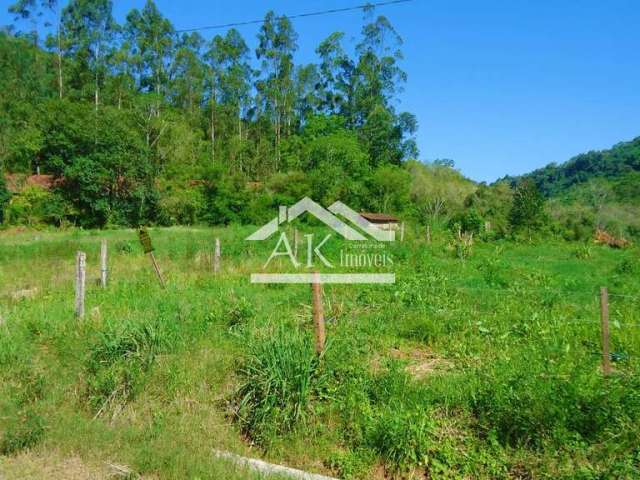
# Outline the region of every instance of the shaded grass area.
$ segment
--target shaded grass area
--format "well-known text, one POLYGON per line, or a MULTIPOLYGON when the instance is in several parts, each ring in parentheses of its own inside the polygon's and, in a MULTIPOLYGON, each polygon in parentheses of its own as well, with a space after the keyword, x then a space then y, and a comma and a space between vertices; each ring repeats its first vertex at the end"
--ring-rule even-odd
MULTIPOLYGON (((639 369, 640 341, 638 249, 622 251, 567 243, 478 243, 467 260, 458 259, 443 231, 430 246, 408 233, 408 242, 388 246, 398 279, 395 285, 325 286, 324 300, 329 342, 323 357, 314 356, 309 286, 251 285, 248 274, 260 270, 274 244, 243 242, 251 228, 232 227, 224 229, 152 229, 157 258, 169 284, 166 292, 160 289, 132 231, 5 234, 0 241, 0 375, 0 454, 8 458, 30 450, 125 464, 141 475, 172 478, 248 478, 211 455, 215 448, 345 478, 421 477, 442 478, 633 478, 640 475, 640 394, 639 369), (598 288, 603 284, 611 287, 612 346, 615 374, 605 382, 599 372, 598 288), (73 262, 78 248, 88 253, 87 317, 83 320, 73 318, 73 262), (110 285, 105 291, 97 286, 100 238, 108 238, 110 253, 110 285), (210 257, 216 235, 222 242, 222 273, 213 276, 210 257), (34 290, 32 297, 15 299, 17 290, 34 290)), ((336 241, 325 252, 332 259, 343 245, 336 241)))

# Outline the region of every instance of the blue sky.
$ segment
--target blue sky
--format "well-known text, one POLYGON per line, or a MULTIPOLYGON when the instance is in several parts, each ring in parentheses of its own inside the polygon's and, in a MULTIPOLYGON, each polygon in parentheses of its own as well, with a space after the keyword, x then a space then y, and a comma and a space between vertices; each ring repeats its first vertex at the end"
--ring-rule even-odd
MULTIPOLYGON (((376 11, 388 17, 404 39, 404 69, 409 77, 397 108, 415 113, 419 122, 418 142, 422 159, 451 158, 464 174, 476 180, 492 181, 506 174, 521 174, 551 162, 562 162, 579 153, 594 149, 607 148, 620 141, 629 140, 640 134, 640 11, 637 0, 526 1, 522 0, 415 0, 410 3, 382 7, 376 11)), ((288 14, 357 5, 363 0, 246 0, 240 1, 158 0, 157 5, 177 29, 261 18, 267 9, 288 14)), ((315 61, 314 49, 332 31, 345 31, 347 39, 356 39, 362 26, 361 13, 357 11, 293 20, 299 37, 296 62, 315 61)), ((114 0, 115 17, 121 22, 129 9, 142 7, 145 0, 114 0)), ((253 48, 259 25, 238 27, 253 48)), ((7 10, 12 1, 0 0, 0 25, 12 22, 7 10)), ((206 31, 202 34, 209 37, 218 31, 206 31)))

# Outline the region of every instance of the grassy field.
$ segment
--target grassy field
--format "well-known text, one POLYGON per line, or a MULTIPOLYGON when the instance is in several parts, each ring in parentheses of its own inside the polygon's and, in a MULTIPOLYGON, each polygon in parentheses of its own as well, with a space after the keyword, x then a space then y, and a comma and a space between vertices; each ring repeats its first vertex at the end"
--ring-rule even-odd
MULTIPOLYGON (((398 279, 394 285, 328 285, 323 288, 328 344, 320 359, 314 355, 309 285, 253 285, 248 274, 260 270, 275 242, 244 242, 252 227, 231 227, 222 229, 151 229, 156 255, 167 280, 167 290, 161 290, 134 231, 3 232, 0 237, 0 475, 13 478, 110 478, 115 470, 106 464, 127 465, 132 478, 258 478, 212 456, 215 448, 340 478, 640 478, 640 250, 614 250, 601 246, 547 241, 538 243, 480 242, 463 252, 448 233, 436 231, 431 245, 409 228, 406 241, 387 246, 398 279), (610 288, 612 375, 604 380, 600 368, 599 286, 610 288), (74 317, 75 252, 87 252, 87 313, 82 321, 74 317), (109 240, 109 287, 98 286, 100 239, 109 240), (222 272, 213 275, 210 257, 215 236, 222 240, 222 272)), ((337 242, 327 250, 334 254, 342 245, 337 242)))

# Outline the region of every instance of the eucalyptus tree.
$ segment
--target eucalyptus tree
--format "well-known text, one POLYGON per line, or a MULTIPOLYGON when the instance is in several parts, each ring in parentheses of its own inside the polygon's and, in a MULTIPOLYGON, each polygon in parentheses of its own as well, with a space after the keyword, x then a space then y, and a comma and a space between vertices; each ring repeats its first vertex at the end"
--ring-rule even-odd
POLYGON ((307 64, 307 65, 296 66, 294 78, 294 106, 295 118, 300 126, 304 125, 306 119, 314 115, 321 110, 321 105, 323 100, 320 83, 321 83, 319 70, 317 64, 307 64))
POLYGON ((86 66, 93 76, 93 87, 94 107, 97 112, 100 102, 100 88, 106 75, 106 66, 105 57, 111 47, 114 35, 118 27, 112 15, 112 0, 71 0, 62 13, 62 26, 64 37, 68 44, 68 53, 74 57, 78 64, 86 66))
POLYGON ((123 108, 123 102, 128 101, 130 105, 132 100, 135 95, 134 62, 129 41, 122 36, 122 28, 120 32, 107 60, 110 74, 107 78, 106 85, 112 98, 113 102, 119 110, 123 108))
POLYGON ((417 129, 417 119, 409 113, 396 114, 394 103, 408 77, 398 64, 403 58, 401 50, 402 40, 387 18, 383 16, 379 16, 363 26, 361 41, 355 46, 358 56, 353 87, 353 101, 351 105, 350 118, 353 126, 359 129, 359 134, 368 151, 373 165, 388 163, 398 164, 404 159, 417 156, 418 152, 413 136, 417 129))
MULTIPOLYGON (((216 121, 216 111, 221 105, 224 112, 233 124, 237 119, 237 127, 238 139, 242 141, 242 134, 243 118, 250 106, 251 96, 251 81, 254 74, 248 59, 249 49, 241 35, 236 29, 230 29, 225 36, 217 35, 213 37, 205 54, 207 65, 207 88, 209 101, 211 142, 215 143, 216 121)), ((212 144, 212 158, 215 158, 215 148, 212 144)))
POLYGON ((175 51, 175 55, 171 70, 172 87, 172 92, 174 104, 188 113, 192 116, 200 109, 203 94, 205 75, 205 66, 202 59, 202 51, 205 41, 201 35, 197 33, 184 34, 177 40, 175 51))
POLYGON ((142 91, 151 92, 155 95, 155 105, 154 114, 160 117, 160 108, 165 95, 175 42, 175 33, 172 24, 161 14, 153 0, 147 0, 142 10, 134 9, 127 16, 125 28, 132 51, 132 59, 136 67, 139 87, 142 91))
POLYGON ((406 80, 406 73, 400 68, 399 63, 403 58, 400 48, 403 41, 387 18, 383 16, 379 16, 373 21, 363 26, 361 41, 355 46, 358 57, 356 71, 357 77, 354 95, 355 104, 354 119, 357 126, 363 125, 368 116, 377 106, 393 111, 392 102, 402 89, 402 85, 406 80))
POLYGON ((264 101, 264 111, 272 120, 275 136, 276 163, 274 167, 277 171, 280 154, 280 142, 283 134, 288 135, 291 130, 294 102, 294 69, 293 56, 297 48, 297 35, 289 19, 284 16, 276 16, 273 11, 269 11, 266 15, 258 35, 259 44, 256 50, 256 57, 261 60, 262 72, 262 78, 256 83, 256 87, 264 101))
POLYGON ((325 114, 342 114, 349 119, 352 108, 355 67, 355 63, 344 50, 342 43, 344 36, 344 32, 334 32, 321 42, 316 51, 320 59, 319 71, 320 77, 319 91, 320 103, 319 107, 325 114))

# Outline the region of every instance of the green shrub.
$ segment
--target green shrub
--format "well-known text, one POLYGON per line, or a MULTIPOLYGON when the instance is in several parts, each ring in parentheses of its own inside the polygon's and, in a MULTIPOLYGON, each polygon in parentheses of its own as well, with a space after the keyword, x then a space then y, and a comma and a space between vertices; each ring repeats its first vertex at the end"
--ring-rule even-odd
POLYGON ((35 226, 43 224, 51 224, 60 225, 65 216, 65 207, 60 196, 36 185, 29 185, 23 189, 20 193, 12 197, 5 209, 5 219, 8 224, 35 226))
POLYGON ((237 298, 235 297, 226 305, 225 318, 227 325, 231 328, 243 324, 255 315, 255 306, 244 297, 237 298))
POLYGON ((459 213, 450 218, 448 223, 448 227, 454 235, 457 235, 459 228, 461 233, 477 234, 480 233, 484 225, 484 220, 474 209, 470 209, 459 213))
POLYGON ((495 258, 488 257, 477 266, 481 274, 487 285, 494 287, 499 287, 503 288, 508 286, 509 282, 504 274, 504 270, 499 261, 495 258))
POLYGON ((638 265, 638 260, 634 260, 629 258, 624 258, 615 268, 615 273, 622 275, 632 274, 639 270, 638 265))
POLYGON ((407 471, 413 468, 427 466, 429 459, 429 451, 432 447, 434 428, 434 422, 431 416, 431 412, 423 407, 407 407, 403 405, 397 405, 389 404, 373 419, 368 439, 370 446, 381 455, 388 467, 393 471, 407 471))
POLYGON ((123 254, 130 254, 134 252, 135 248, 133 242, 124 240, 120 240, 115 243, 115 250, 120 253, 123 254))
POLYGON ((574 254, 576 258, 583 260, 585 260, 590 259, 593 255, 593 250, 591 246, 587 244, 583 244, 578 247, 574 250, 574 254))

